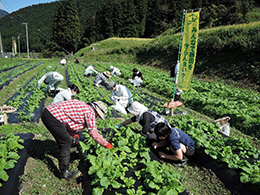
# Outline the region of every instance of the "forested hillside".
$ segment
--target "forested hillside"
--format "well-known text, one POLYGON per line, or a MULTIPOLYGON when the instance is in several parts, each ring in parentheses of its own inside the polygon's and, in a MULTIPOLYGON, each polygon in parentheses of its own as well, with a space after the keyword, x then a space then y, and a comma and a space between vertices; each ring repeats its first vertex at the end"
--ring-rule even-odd
POLYGON ((90 39, 89 42, 100 40, 114 36, 119 37, 143 37, 147 38, 151 37, 155 37, 159 35, 169 28, 173 28, 175 32, 180 32, 182 14, 184 9, 189 10, 194 9, 201 10, 200 28, 210 28, 222 25, 226 25, 246 22, 248 21, 247 14, 257 5, 257 1, 249 0, 242 1, 228 0, 215 1, 213 0, 204 1, 198 0, 185 0, 187 1, 179 0, 145 0, 141 1, 133 0, 113 0, 106 4, 93 16, 92 21, 87 24, 87 29, 85 37, 90 39))
MULTIPOLYGON (((19 10, 8 15, 0 19, 0 26, 2 37, 3 46, 5 51, 10 52, 11 48, 12 36, 17 37, 21 35, 20 41, 21 51, 26 53, 26 42, 25 25, 21 24, 25 22, 28 23, 29 40, 30 46, 30 51, 34 50, 37 52, 43 52, 46 48, 47 42, 51 41, 52 33, 52 26, 55 13, 59 2, 57 1, 55 2, 47 3, 30 6, 19 10)), ((85 28, 85 22, 88 17, 101 8, 102 4, 108 0, 76 0, 78 9, 78 12, 81 24, 80 27, 83 35, 85 28)))
MULTIPOLYGON (((172 29, 175 33, 180 31, 181 21, 183 9, 201 9, 200 29, 225 25, 241 23, 260 20, 260 12, 253 12, 259 5, 259 0, 226 0, 216 1, 210 0, 206 1, 198 0, 145 0, 140 1, 136 0, 76 0, 80 23, 81 38, 77 46, 78 49, 86 46, 91 43, 111 37, 144 37, 148 38, 155 37, 159 35, 168 29, 172 29)), ((43 52, 46 48, 47 43, 52 39, 52 26, 58 3, 62 3, 62 1, 52 2, 53 3, 35 5, 20 10, 0 19, 0 27, 2 36, 4 51, 11 51, 11 44, 12 36, 17 37, 21 34, 21 50, 25 52, 26 48, 25 26, 21 23, 28 22, 30 51, 43 52)))

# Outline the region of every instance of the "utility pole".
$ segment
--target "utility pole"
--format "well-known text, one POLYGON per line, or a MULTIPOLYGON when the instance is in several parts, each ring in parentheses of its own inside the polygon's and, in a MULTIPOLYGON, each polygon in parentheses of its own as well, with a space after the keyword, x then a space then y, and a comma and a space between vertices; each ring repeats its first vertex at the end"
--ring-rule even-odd
POLYGON ((19 55, 19 59, 21 57, 20 54, 20 35, 22 34, 19 34, 17 38, 18 40, 18 45, 19 55))
POLYGON ((0 34, 0 46, 1 58, 3 58, 4 57, 3 50, 2 42, 1 33, 0 34))
POLYGON ((29 60, 29 47, 28 34, 28 26, 27 28, 28 23, 23 23, 21 24, 25 24, 26 28, 26 33, 27 47, 27 57, 29 60))

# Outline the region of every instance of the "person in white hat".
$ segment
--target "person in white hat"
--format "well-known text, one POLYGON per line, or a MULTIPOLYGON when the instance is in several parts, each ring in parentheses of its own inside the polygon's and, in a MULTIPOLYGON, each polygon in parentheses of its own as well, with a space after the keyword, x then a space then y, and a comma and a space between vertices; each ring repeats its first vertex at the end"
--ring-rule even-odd
POLYGON ((84 75, 88 77, 92 75, 94 76, 94 73, 99 74, 99 72, 94 69, 95 67, 95 65, 92 65, 88 66, 85 70, 84 75))
POLYGON ((38 82, 37 84, 38 90, 43 82, 48 85, 47 88, 47 90, 52 92, 57 91, 59 91, 58 85, 62 82, 64 78, 60 73, 56 72, 49 72, 45 74, 44 74, 38 82))
POLYGON ((121 114, 127 115, 126 107, 132 104, 133 102, 132 94, 131 93, 127 87, 123 85, 116 84, 112 81, 111 80, 108 84, 108 87, 111 91, 111 100, 116 104, 111 106, 113 108, 117 111, 123 113, 121 114))
POLYGON ((79 138, 78 131, 87 128, 87 131, 96 142, 101 145, 107 148, 107 149, 111 149, 113 146, 100 135, 97 129, 96 123, 96 119, 99 117, 104 120, 107 109, 103 102, 99 101, 91 103, 87 103, 74 99, 72 100, 68 100, 61 102, 55 103, 48 106, 43 110, 41 119, 43 123, 50 132, 54 137, 58 145, 59 149, 59 157, 58 155, 59 162, 59 166, 61 177, 69 180, 78 176, 80 172, 72 172, 68 170, 69 166, 70 158, 70 150, 72 143, 72 136, 74 139, 79 138))
POLYGON ((121 75, 121 73, 119 69, 113 66, 110 66, 111 74, 112 76, 116 77, 121 75))
POLYGON ((110 79, 111 77, 111 75, 109 71, 104 71, 106 72, 100 73, 95 77, 94 81, 93 81, 96 86, 98 87, 102 87, 101 85, 103 82, 106 86, 108 83, 107 79, 110 79))
POLYGON ((129 124, 133 122, 138 122, 142 127, 142 129, 141 134, 147 137, 147 140, 151 141, 152 140, 157 140, 157 137, 154 132, 154 129, 157 123, 162 122, 166 124, 170 127, 171 127, 167 120, 165 119, 159 114, 158 113, 148 109, 147 107, 142 104, 138 102, 133 102, 129 108, 128 109, 129 112, 135 115, 131 118, 116 126, 116 128, 120 128, 121 127, 129 124))

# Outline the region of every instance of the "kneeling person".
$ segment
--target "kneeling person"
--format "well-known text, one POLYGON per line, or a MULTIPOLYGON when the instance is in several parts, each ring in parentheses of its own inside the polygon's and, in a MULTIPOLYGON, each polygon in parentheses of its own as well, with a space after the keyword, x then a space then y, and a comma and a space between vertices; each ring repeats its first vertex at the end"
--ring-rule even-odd
POLYGON ((126 107, 129 105, 131 105, 133 102, 132 94, 131 93, 128 89, 128 88, 123 85, 118 85, 111 81, 111 82, 108 83, 108 88, 112 91, 110 99, 116 104, 111 106, 113 108, 117 111, 123 113, 121 114, 127 115, 126 107))
POLYGON ((107 79, 110 79, 111 75, 110 72, 106 71, 107 72, 100 73, 97 75, 93 81, 96 86, 98 87, 102 87, 101 83, 102 84, 104 84, 106 86, 108 83, 107 79))
POLYGON ((186 133, 179 129, 175 128, 171 128, 167 125, 164 123, 158 123, 155 128, 155 133, 159 139, 160 140, 162 141, 158 142, 153 142, 152 145, 155 149, 165 146, 170 146, 170 149, 173 154, 168 154, 161 152, 159 152, 160 159, 161 158, 172 160, 176 162, 177 163, 173 165, 181 165, 186 164, 186 159, 184 155, 191 156, 194 154, 195 150, 195 143, 186 133))

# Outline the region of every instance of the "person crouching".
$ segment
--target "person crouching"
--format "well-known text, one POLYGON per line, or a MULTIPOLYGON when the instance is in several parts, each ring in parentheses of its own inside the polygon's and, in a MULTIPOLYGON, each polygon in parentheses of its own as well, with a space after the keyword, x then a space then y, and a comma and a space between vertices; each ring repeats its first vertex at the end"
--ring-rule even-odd
POLYGON ((164 123, 159 123, 155 126, 155 130, 154 130, 156 135, 160 141, 158 142, 153 142, 152 145, 155 149, 160 148, 158 147, 169 146, 170 148, 171 154, 167 154, 163 152, 159 152, 159 154, 160 158, 165 159, 174 160, 173 165, 177 166, 181 166, 187 163, 187 159, 185 155, 189 156, 193 156, 195 151, 195 143, 186 133, 181 130, 177 128, 171 128, 167 125, 164 123))

